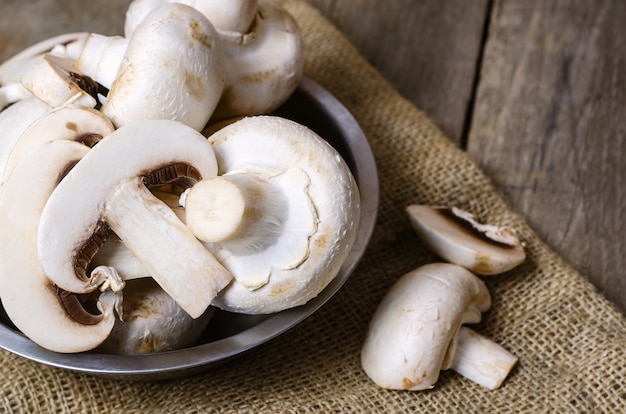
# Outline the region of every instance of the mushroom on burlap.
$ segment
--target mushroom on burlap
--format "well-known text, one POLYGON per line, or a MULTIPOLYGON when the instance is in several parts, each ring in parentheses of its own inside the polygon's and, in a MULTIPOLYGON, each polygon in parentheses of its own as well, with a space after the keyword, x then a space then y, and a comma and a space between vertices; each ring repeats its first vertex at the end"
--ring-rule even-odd
POLYGON ((463 267, 446 263, 436 263, 422 266, 402 276, 385 295, 371 319, 361 352, 361 363, 365 372, 375 383, 383 388, 414 391, 433 388, 439 377, 439 372, 450 368, 469 379, 491 389, 498 388, 516 363, 517 358, 497 344, 462 325, 466 323, 479 323, 483 313, 491 306, 491 299, 484 282, 463 267))
POLYGON ((39 261, 50 278, 60 287, 71 292, 83 293, 95 290, 102 283, 106 284, 109 276, 105 266, 99 266, 97 276, 88 277, 86 270, 93 255, 104 241, 110 228, 124 243, 165 291, 193 318, 202 315, 218 292, 231 281, 232 276, 193 235, 168 207, 151 193, 148 187, 156 187, 165 183, 182 179, 194 181, 213 176, 217 173, 217 166, 212 147, 200 133, 180 122, 164 120, 151 120, 132 123, 108 135, 81 160, 58 185, 51 195, 43 211, 37 239, 38 243, 39 261))

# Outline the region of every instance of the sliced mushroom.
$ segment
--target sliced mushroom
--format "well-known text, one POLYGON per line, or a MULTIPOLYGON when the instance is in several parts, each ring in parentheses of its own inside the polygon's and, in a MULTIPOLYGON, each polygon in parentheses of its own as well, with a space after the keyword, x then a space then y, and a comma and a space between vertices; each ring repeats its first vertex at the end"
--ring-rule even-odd
POLYGON ((439 377, 440 370, 452 369, 478 383, 492 389, 499 387, 518 359, 502 347, 466 328, 461 329, 461 325, 467 323, 478 323, 481 319, 481 314, 491 306, 491 299, 484 282, 467 270, 459 266, 445 263, 435 263, 420 267, 402 276, 387 293, 380 303, 371 319, 361 352, 361 363, 365 372, 375 383, 383 388, 405 390, 423 390, 433 388, 439 377))
POLYGON ((6 85, 0 85, 0 112, 9 105, 32 96, 28 90, 20 83, 10 83, 6 85))
MULTIPOLYGON (((48 197, 68 169, 82 158, 89 148, 73 141, 54 141, 37 147, 27 154, 6 183, 0 202, 0 291, 3 307, 16 327, 34 342, 47 349, 58 352, 78 352, 93 349, 107 337, 115 322, 113 310, 115 298, 113 292, 107 291, 100 296, 97 305, 100 312, 95 314, 89 312, 81 305, 79 298, 56 287, 39 265, 37 254, 37 235, 40 216, 48 197)), ((67 210, 68 215, 74 214, 67 210)))
POLYGON ((196 319, 192 318, 176 304, 174 300, 151 278, 127 281, 124 291, 123 314, 125 319, 117 321, 111 333, 98 349, 100 352, 116 354, 133 355, 170 351, 187 347, 193 345, 201 335, 209 322, 214 311, 213 307, 208 308, 204 314, 196 319))
POLYGON ((215 296, 233 277, 223 268, 167 206, 148 191, 148 187, 157 187, 166 182, 182 178, 196 180, 216 175, 217 166, 212 147, 200 133, 179 122, 164 120, 153 120, 133 123, 118 129, 100 142, 79 162, 53 192, 42 214, 38 240, 39 261, 49 277, 60 287, 71 292, 90 292, 98 286, 85 273, 92 256, 103 243, 109 227, 125 244, 159 284, 191 317, 199 317, 207 308, 215 296))
MULTIPOLYGON (((110 121, 100 112, 90 108, 78 107, 60 107, 52 110, 39 118, 27 128, 17 141, 13 142, 12 148, 7 148, 5 155, 6 161, 0 164, 0 190, 10 174, 26 153, 36 146, 44 142, 56 140, 71 140, 80 142, 90 147, 94 145, 103 137, 113 132, 114 128, 110 121)), ((5 144, 10 145, 10 141, 5 144)))
POLYGON ((235 279, 215 300, 214 305, 230 311, 254 314, 270 313, 303 304, 315 296, 335 277, 350 251, 355 239, 359 220, 360 200, 355 181, 347 165, 337 151, 310 129, 289 120, 270 116, 258 116, 243 119, 220 130, 209 138, 217 157, 221 178, 201 181, 190 189, 185 202, 187 223, 191 230, 203 238, 202 231, 209 231, 207 246, 233 275, 235 279), (212 215, 220 217, 223 222, 211 220, 212 215))
POLYGON ((30 93, 43 101, 51 107, 59 107, 67 105, 74 105, 93 108, 98 104, 97 96, 99 92, 97 84, 75 72, 73 66, 74 60, 66 56, 60 56, 50 53, 44 55, 42 59, 35 60, 31 66, 22 74, 21 82, 30 93))
POLYGON ((196 10, 183 4, 164 4, 149 13, 138 26, 129 40, 128 46, 114 82, 101 111, 110 118, 117 128, 134 121, 149 119, 167 119, 181 122, 201 131, 211 116, 222 93, 224 83, 222 47, 215 29, 206 17, 196 10))
POLYGON ((515 267, 524 261, 526 257, 524 247, 511 228, 479 224, 472 215, 457 208, 437 207, 422 205, 412 205, 406 208, 412 226, 423 241, 432 251, 446 261, 462 266, 480 275, 491 275, 503 273, 515 267))

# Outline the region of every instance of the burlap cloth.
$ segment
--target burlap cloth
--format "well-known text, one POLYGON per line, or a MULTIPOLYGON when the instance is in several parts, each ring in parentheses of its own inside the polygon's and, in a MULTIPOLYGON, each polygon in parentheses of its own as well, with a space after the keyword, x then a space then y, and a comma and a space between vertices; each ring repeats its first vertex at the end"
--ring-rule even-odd
POLYGON ((283 2, 301 24, 306 50, 306 75, 325 86, 352 112, 368 137, 379 167, 381 197, 378 222, 366 255, 349 281, 325 307, 294 329, 238 359, 198 376, 162 382, 128 382, 78 374, 34 363, 4 351, 0 352, 1 385, 0 412, 190 413, 195 412, 411 412, 548 412, 621 412, 626 405, 626 321, 584 278, 546 247, 519 217, 513 214, 486 176, 466 155, 451 144, 424 114, 403 99, 318 12, 302 0, 287 0, 283 2), (443 372, 435 389, 423 393, 382 390, 372 383, 360 368, 359 352, 369 318, 382 296, 399 276, 415 267, 436 260, 415 237, 403 210, 409 203, 451 204, 474 212, 481 221, 514 226, 527 245, 528 261, 516 270, 486 281, 493 298, 493 306, 474 329, 493 339, 519 357, 519 363, 501 389, 490 391, 449 371, 443 372))

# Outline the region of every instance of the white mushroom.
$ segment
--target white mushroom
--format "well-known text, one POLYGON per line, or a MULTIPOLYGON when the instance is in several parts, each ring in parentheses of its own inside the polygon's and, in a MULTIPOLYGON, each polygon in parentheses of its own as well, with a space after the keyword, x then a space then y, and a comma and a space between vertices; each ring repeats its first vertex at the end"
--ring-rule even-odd
POLYGON ((224 84, 223 65, 223 50, 216 31, 206 17, 191 7, 180 4, 165 4, 150 12, 133 33, 111 88, 101 110, 118 127, 140 120, 151 119, 165 119, 179 121, 201 131, 213 112, 222 93, 224 84))
POLYGON ((198 317, 204 312, 218 292, 233 278, 190 232, 169 208, 149 192, 148 187, 156 187, 166 182, 182 178, 197 180, 216 175, 217 166, 212 147, 200 133, 179 122, 164 120, 153 120, 133 123, 118 129, 100 142, 79 162, 53 192, 42 214, 38 237, 39 260, 49 277, 60 287, 71 292, 87 292, 96 288, 101 279, 92 280, 85 274, 89 262, 103 242, 109 227, 125 244, 159 284, 191 317, 198 317))
POLYGON ((221 177, 201 181, 190 189, 185 201, 187 226, 197 235, 210 241, 207 246, 233 275, 235 279, 215 300, 214 305, 227 310, 251 314, 270 313, 303 304, 315 296, 335 277, 350 251, 355 239, 359 220, 360 200, 355 181, 347 165, 337 151, 310 129, 289 120, 268 116, 258 116, 243 119, 220 130, 209 138, 217 157, 221 177))
POLYGON ((515 267, 524 261, 526 256, 524 246, 515 235, 514 230, 508 227, 499 227, 481 224, 476 221, 472 215, 457 208, 437 207, 422 205, 410 205, 406 210, 413 228, 422 240, 433 252, 446 261, 462 266, 480 275, 493 275, 503 273, 515 267))
POLYGON ((107 36, 95 33, 91 33, 86 39, 79 55, 74 63, 74 67, 78 72, 88 76, 108 90, 110 90, 115 79, 129 44, 129 39, 121 36, 107 36))
POLYGON ((209 322, 214 311, 214 307, 209 307, 203 315, 197 318, 192 318, 176 304, 174 300, 151 278, 127 281, 124 291, 123 314, 125 319, 117 321, 107 339, 98 347, 98 351, 106 353, 132 355, 169 351, 183 348, 193 345, 201 335, 209 322))
MULTIPOLYGON (((37 255, 37 235, 40 216, 48 197, 67 170, 85 155, 89 148, 73 141, 56 141, 38 146, 26 155, 6 184, 0 200, 0 295, 7 314, 16 327, 34 342, 47 349, 58 352, 78 352, 92 349, 97 346, 107 337, 115 322, 113 311, 114 295, 111 291, 101 294, 97 304, 100 314, 93 314, 85 310, 77 297, 56 287, 40 267, 37 255)), ((67 215, 74 214, 68 210, 67 215)))
POLYGON ((114 128, 110 121, 98 111, 94 109, 81 107, 60 107, 47 112, 28 127, 16 141, 4 137, 3 147, 7 146, 0 155, 0 190, 15 167, 29 150, 44 142, 56 140, 72 140, 81 142, 90 147, 94 145, 103 137, 113 132, 114 128))
POLYGON ((193 7, 205 15, 218 30, 242 33, 247 33, 257 13, 257 0, 230 0, 226 1, 220 0, 133 0, 127 9, 124 29, 125 37, 130 37, 137 26, 151 10, 165 3, 181 3, 193 7))
POLYGON ((223 94, 212 118, 211 122, 243 115, 256 115, 270 113, 284 103, 297 87, 303 75, 304 57, 299 28, 295 20, 283 6, 273 0, 259 0, 256 15, 248 30, 240 32, 220 31, 220 37, 224 46, 226 80, 223 94))
POLYGON ((456 265, 444 263, 436 263, 420 267, 404 275, 395 283, 382 300, 371 319, 361 352, 361 363, 365 372, 375 383, 383 388, 405 390, 423 390, 433 388, 438 379, 440 371, 450 368, 474 381, 491 389, 498 388, 518 360, 502 347, 466 328, 461 329, 461 325, 467 323, 478 323, 481 319, 481 314, 491 306, 490 295, 484 283, 468 270, 456 265))

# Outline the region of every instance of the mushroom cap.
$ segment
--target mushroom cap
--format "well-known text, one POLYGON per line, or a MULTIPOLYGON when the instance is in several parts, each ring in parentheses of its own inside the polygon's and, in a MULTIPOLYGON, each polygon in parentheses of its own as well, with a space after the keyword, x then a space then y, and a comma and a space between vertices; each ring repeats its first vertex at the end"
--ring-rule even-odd
POLYGON ((224 91, 213 116, 210 122, 246 115, 268 114, 284 103, 297 87, 303 75, 304 55, 299 28, 296 21, 282 5, 272 0, 259 0, 258 11, 248 33, 219 32, 224 45, 225 57, 224 71, 226 76, 224 91))
POLYGON ((425 244, 436 254, 444 260, 464 267, 475 273, 486 276, 503 273, 515 267, 524 261, 526 257, 524 247, 515 236, 513 230, 505 227, 501 228, 477 223, 470 214, 456 208, 436 207, 421 205, 411 205, 406 208, 412 227, 425 244))
MULTIPOLYGON (((276 266, 274 262, 281 253, 270 245, 264 245, 257 252, 237 253, 224 244, 207 244, 237 280, 247 268, 256 268, 262 260, 269 269, 269 280, 261 287, 252 290, 236 280, 220 293, 213 303, 220 308, 231 311, 252 314, 271 313, 303 304, 315 296, 335 277, 350 251, 355 240, 360 214, 360 197, 356 183, 347 165, 338 152, 311 130, 290 120, 272 116, 258 116, 245 118, 226 127, 209 137, 214 149, 219 167, 219 174, 227 175, 233 173, 255 174, 266 179, 280 176, 297 167, 296 175, 287 174, 286 178, 304 181, 297 177, 308 176, 308 186, 301 188, 307 193, 316 215, 316 231, 308 237, 308 257, 295 267, 276 266), (251 265, 240 265, 247 262, 251 265)), ((288 241, 282 245, 282 250, 291 248, 288 241)), ((292 187, 291 192, 299 191, 292 187)))
POLYGON ((377 385, 388 389, 411 390, 420 390, 432 388, 438 379, 440 370, 447 369, 454 354, 455 338, 462 323, 476 323, 480 321, 482 312, 486 311, 491 305, 490 295, 484 283, 476 276, 460 266, 444 263, 436 263, 422 266, 404 275, 394 284, 381 301, 371 319, 361 352, 361 363, 365 372, 377 385))
POLYGON ((193 8, 182 4, 168 3, 153 10, 145 17, 133 33, 106 101, 101 110, 118 128, 134 121, 150 119, 162 119, 175 120, 186 124, 197 130, 202 130, 213 112, 222 93, 224 82, 222 65, 223 51, 216 30, 205 16, 193 8))
POLYGON ((190 316, 151 278, 145 278, 127 281, 124 291, 123 314, 123 320, 116 321, 111 333, 97 350, 107 353, 133 355, 169 351, 191 346, 200 336, 206 327, 213 313, 214 308, 210 308, 200 317, 194 319, 190 316))
POLYGON ((88 315, 81 309, 67 308, 61 300, 57 289, 40 267, 37 256, 37 234, 41 213, 48 198, 65 170, 79 160, 89 151, 88 147, 73 141, 54 141, 40 145, 27 154, 8 180, 0 197, 0 284, 2 303, 9 317, 16 327, 34 342, 47 349, 58 352, 78 352, 93 349, 107 337, 114 324, 112 292, 108 292, 99 300, 100 315, 88 315), (80 317, 85 317, 90 324, 82 323, 80 317))

